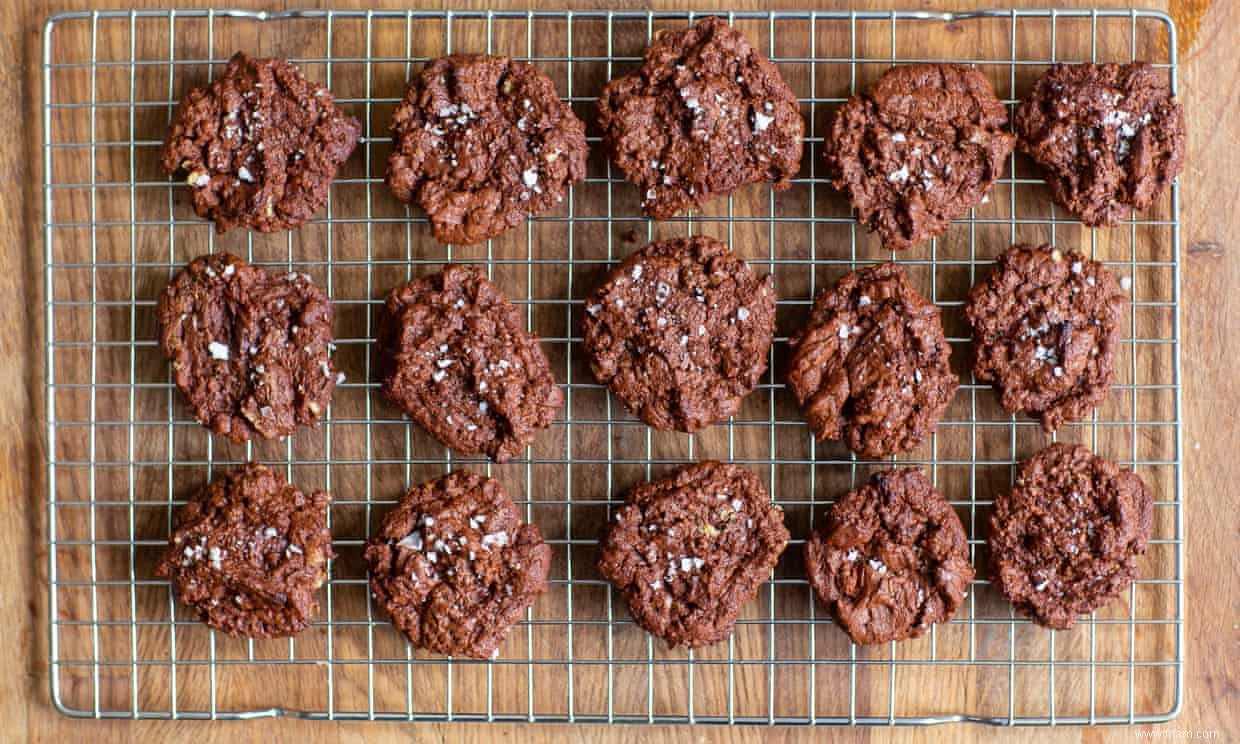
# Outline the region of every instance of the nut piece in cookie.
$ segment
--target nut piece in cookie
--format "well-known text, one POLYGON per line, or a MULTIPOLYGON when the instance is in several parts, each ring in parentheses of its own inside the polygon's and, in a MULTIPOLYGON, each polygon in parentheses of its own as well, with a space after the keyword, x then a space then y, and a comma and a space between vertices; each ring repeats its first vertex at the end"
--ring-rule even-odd
POLYGON ((184 394, 196 418, 215 433, 239 443, 256 437, 271 439, 292 434, 297 425, 316 425, 330 403, 335 386, 343 380, 330 355, 334 309, 326 294, 305 274, 295 273, 275 276, 232 255, 223 253, 198 257, 178 273, 162 293, 158 307, 161 349, 172 364, 174 383, 184 394))
POLYGON ((170 579, 178 598, 197 612, 200 619, 210 627, 234 635, 252 638, 277 638, 295 635, 305 629, 319 610, 313 593, 327 580, 327 561, 334 556, 327 521, 330 496, 322 491, 307 495, 283 479, 277 472, 257 463, 249 463, 209 482, 180 509, 167 552, 156 568, 156 576, 170 579))
POLYGON ((667 478, 637 485, 628 492, 624 505, 618 508, 603 541, 597 569, 624 595, 633 619, 645 630, 667 641, 669 646, 703 647, 730 637, 741 606, 753 599, 769 575, 789 539, 781 508, 772 504, 757 475, 740 466, 710 461, 682 468, 667 478))
POLYGON ((1146 551, 1152 530, 1153 500, 1139 476, 1095 455, 1083 446, 1056 442, 1021 464, 1011 493, 996 496, 988 541, 994 580, 1005 597, 1021 612, 1047 628, 1066 629, 1072 626, 1079 616, 1095 611, 1126 590, 1137 575, 1137 558, 1146 551))
POLYGON ((388 160, 387 184, 398 200, 419 206, 427 213, 436 239, 445 243, 475 244, 488 240, 563 201, 569 186, 584 179, 588 152, 584 125, 558 96, 553 81, 532 65, 497 56, 457 55, 431 60, 408 87, 392 118, 393 148, 388 160))
POLYGON ((974 375, 979 381, 991 382, 1000 393, 1003 407, 1011 413, 1024 412, 1039 418, 1045 431, 1054 431, 1060 424, 1085 418, 1106 397, 1114 378, 1114 354, 1120 343, 1120 326, 1127 298, 1113 277, 1100 263, 1089 260, 1078 252, 1058 250, 1049 245, 1032 246, 1019 243, 999 258, 994 272, 971 290, 964 310, 974 335, 974 375))
POLYGON ((736 30, 717 17, 710 16, 683 30, 657 33, 638 72, 608 82, 599 100, 600 126, 608 156, 623 172, 627 180, 639 187, 646 215, 664 220, 715 197, 728 195, 745 184, 770 181, 777 190, 787 189, 800 167, 804 126, 796 97, 774 66, 736 30))
POLYGON ((824 140, 824 159, 833 185, 847 195, 861 222, 878 233, 887 249, 904 249, 947 231, 951 220, 962 217, 982 200, 1003 169, 1005 160, 1013 149, 1015 138, 1005 130, 1008 122, 1007 112, 984 75, 975 69, 955 64, 917 64, 891 68, 863 93, 852 97, 837 110, 824 140))
POLYGON ((648 244, 624 260, 586 301, 583 329, 584 343, 595 378, 604 384, 634 413, 655 429, 694 432, 737 413, 742 397, 749 393, 766 369, 775 325, 776 296, 769 276, 758 276, 722 242, 703 236, 648 244))
POLYGON ((364 557, 370 568, 370 588, 377 603, 386 611, 392 622, 416 647, 440 653, 478 658, 494 658, 512 626, 540 594, 546 591, 551 552, 535 525, 524 523, 499 481, 466 471, 457 471, 411 489, 385 518, 364 549, 364 557))
POLYGON ((384 395, 445 446, 463 455, 485 454, 496 462, 506 462, 532 443, 536 432, 551 425, 564 400, 537 336, 526 331, 520 313, 479 270, 465 265, 449 265, 438 273, 422 277, 393 290, 387 298, 378 325, 379 373, 384 395))
POLYGON ((1013 128, 1019 139, 1019 148, 1040 164, 1054 200, 1090 226, 1114 226, 1136 209, 1147 209, 1182 170, 1186 144, 1186 128, 1181 105, 1174 98, 1163 74, 1144 61, 1127 64, 1097 64, 1055 65, 1036 82, 1029 96, 1016 109, 1013 128))
POLYGON ((838 500, 827 514, 827 524, 814 532, 806 543, 805 556, 808 577, 816 595, 856 644, 871 644, 920 637, 933 624, 949 621, 961 604, 973 575, 965 531, 957 514, 919 468, 879 471, 864 485, 838 500))
POLYGON ((263 232, 294 229, 309 219, 324 205, 337 170, 353 150, 362 132, 358 120, 342 112, 324 87, 306 80, 296 66, 280 59, 255 59, 238 52, 209 86, 192 89, 180 103, 161 153, 162 168, 169 174, 179 173, 190 188, 194 210, 200 217, 214 221, 217 233, 239 226, 263 232))
POLYGON ((899 266, 888 262, 848 274, 816 298, 807 328, 789 340, 792 353, 787 379, 817 439, 843 440, 855 453, 868 458, 880 458, 911 450, 933 432, 960 384, 949 366, 950 348, 945 338, 938 308, 916 291, 899 266))

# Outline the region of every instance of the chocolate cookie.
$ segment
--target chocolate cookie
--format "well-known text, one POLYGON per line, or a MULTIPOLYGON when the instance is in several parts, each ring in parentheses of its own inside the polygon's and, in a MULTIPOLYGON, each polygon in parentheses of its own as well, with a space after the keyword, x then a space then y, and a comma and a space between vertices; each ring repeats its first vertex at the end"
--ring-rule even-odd
POLYGON ((646 423, 658 429, 694 432, 733 415, 765 370, 775 326, 776 296, 769 276, 758 276, 722 242, 703 236, 652 243, 630 255, 610 274, 606 282, 587 299, 582 338, 594 375, 646 423))
POLYGON ((1097 64, 1055 65, 1036 82, 1028 98, 1015 109, 1014 130, 1019 138, 1019 148, 1040 164, 1055 201, 1076 215, 1088 226, 1113 226, 1135 209, 1146 209, 1181 171, 1186 147, 1186 129, 1180 104, 1174 99, 1164 77, 1145 61, 1128 64, 1097 64))
POLYGON ((848 274, 817 296, 807 327, 789 341, 792 352, 787 380, 818 440, 843 440, 857 455, 877 459, 913 449, 934 430, 958 388, 958 380, 949 367, 950 348, 944 336, 938 308, 918 293, 898 265, 886 263, 848 274))
POLYGON ((1106 397, 1114 378, 1114 354, 1120 343, 1120 327, 1126 301, 1124 293, 1105 267, 1073 251, 1063 252, 1048 245, 1036 247, 1020 243, 998 258, 997 267, 988 279, 971 289, 964 311, 974 331, 974 376, 980 381, 993 383, 1000 394, 1003 407, 1010 412, 1025 412, 1041 419, 1044 430, 1050 432, 1061 424, 1083 418, 1106 397))
POLYGON ((293 229, 310 219, 327 201, 329 188, 339 168, 353 150, 361 134, 360 122, 338 109, 326 88, 306 80, 296 66, 280 59, 256 59, 237 52, 220 75, 205 88, 193 88, 179 104, 161 154, 162 167, 168 174, 181 173, 190 189, 194 210, 201 218, 213 220, 218 233, 240 225, 262 232, 293 229))
POLYGON ((428 214, 437 241, 470 244, 483 242, 562 202, 569 186, 584 179, 588 152, 584 125, 558 97, 554 83, 532 65, 498 56, 456 55, 432 60, 409 85, 392 118, 393 148, 388 160, 387 184, 398 200, 418 205, 428 214))
POLYGON ((618 508, 602 543, 597 569, 623 594, 633 618, 643 629, 666 640, 670 647, 681 645, 697 648, 726 639, 731 633, 741 606, 753 599, 768 577, 789 538, 780 507, 772 504, 757 475, 739 466, 710 461, 688 466, 661 480, 637 485, 628 492, 624 505, 618 508))
POLYGON ((233 635, 255 638, 274 638, 295 635, 305 629, 319 610, 313 593, 327 580, 327 561, 334 556, 327 521, 330 496, 322 491, 307 496, 274 471, 258 463, 249 463, 209 482, 180 509, 168 549, 154 571, 159 578, 169 578, 180 601, 196 610, 201 621, 213 628, 233 635))
POLYGON ((665 220, 682 210, 692 209, 713 198, 730 194, 745 184, 770 181, 777 190, 787 189, 800 167, 804 126, 796 98, 773 64, 721 18, 711 16, 682 31, 657 33, 638 72, 608 82, 599 100, 600 126, 608 156, 641 191, 645 214, 665 220))
POLYGON ((478 269, 462 265, 447 265, 441 272, 413 280, 389 293, 378 325, 379 373, 385 395, 445 446, 464 455, 485 454, 496 462, 506 462, 532 443, 536 431, 551 425, 564 400, 536 335, 527 332, 518 311, 478 269))
POLYGON ((826 524, 814 532, 806 544, 805 556, 808 579, 819 601, 826 606, 855 644, 874 644, 922 636, 931 624, 949 621, 963 601, 974 572, 970 564, 967 537, 958 515, 919 468, 878 471, 867 483, 838 500, 829 511, 826 524))
POLYGON ((1137 558, 1145 552, 1152 532, 1153 512, 1152 498, 1140 477, 1092 453, 1083 446, 1055 442, 1021 464, 1012 492, 996 496, 988 544, 996 585, 1015 608, 1046 628, 1069 629, 1080 615, 1091 613, 1125 590, 1137 575, 1137 558))
POLYGON ((441 653, 479 658, 494 658, 512 626, 540 594, 546 591, 551 552, 536 526, 522 522, 516 507, 499 482, 467 471, 457 471, 411 489, 384 519, 380 528, 368 541, 363 554, 370 568, 370 590, 396 626, 416 647, 441 653))
POLYGON ((215 433, 240 443, 256 436, 266 439, 287 436, 299 425, 316 425, 331 400, 335 386, 344 379, 330 356, 334 306, 307 274, 291 273, 277 277, 232 255, 223 253, 198 257, 177 274, 161 295, 158 310, 161 349, 172 364, 174 382, 185 396, 197 419, 215 433))
POLYGON ((892 67, 862 94, 853 96, 837 110, 824 141, 824 160, 833 185, 847 195, 861 223, 878 232, 886 249, 904 249, 947 231, 951 220, 964 216, 981 201, 1000 174, 1014 144, 1014 137, 1005 131, 1008 121, 1006 109, 995 95, 986 77, 975 69, 955 64, 920 64, 892 67))

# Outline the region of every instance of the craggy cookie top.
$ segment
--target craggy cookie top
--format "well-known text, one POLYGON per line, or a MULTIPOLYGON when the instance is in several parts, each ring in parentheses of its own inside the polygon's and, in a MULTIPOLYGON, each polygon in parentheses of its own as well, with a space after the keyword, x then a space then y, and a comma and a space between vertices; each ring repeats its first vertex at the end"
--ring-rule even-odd
POLYGON ((465 471, 458 471, 413 488, 387 516, 365 547, 364 556, 370 568, 370 588, 376 600, 414 646, 440 653, 493 659, 512 626, 545 588, 552 554, 535 525, 523 523, 513 502, 498 481, 465 471))
POLYGON ((1120 343, 1120 326, 1126 302, 1125 294, 1105 267, 1073 251, 1061 251, 1048 245, 1035 247, 1019 243, 999 258, 994 272, 970 291, 964 312, 974 331, 974 374, 979 381, 992 382, 1000 393, 1003 407, 1010 412, 1025 412, 1040 418, 1044 429, 1051 432, 1063 423, 1082 419, 1106 397, 1114 377, 1114 354, 1120 343))
POLYGON ((975 574, 970 564, 966 534, 957 514, 919 468, 878 471, 867 483, 836 502, 827 515, 827 523, 814 532, 806 543, 806 566, 810 582, 816 594, 856 644, 872 644, 922 636, 931 624, 949 621, 959 607, 975 574))
POLYGON ((754 598, 789 540, 781 508, 772 504, 757 475, 740 466, 710 461, 688 466, 661 480, 638 485, 630 490, 603 540, 597 568, 625 597, 634 620, 647 631, 666 640, 670 646, 702 647, 728 638, 742 606, 754 598))
POLYGON ((1126 589, 1137 574, 1137 558, 1145 552, 1152 532, 1153 504, 1146 486, 1137 475, 1095 455, 1083 446, 1056 442, 1021 464, 1012 492, 996 496, 988 543, 996 584, 1013 605, 1040 625, 1061 630, 1071 627, 1079 616, 1092 612, 1126 589))
POLYGON ((326 203, 329 187, 340 165, 349 157, 361 134, 360 122, 338 109, 326 88, 306 80, 296 66, 280 59, 256 59, 237 52, 220 75, 206 87, 193 88, 179 104, 161 154, 162 167, 168 174, 182 173, 191 191, 193 207, 201 218, 213 220, 218 233, 240 225, 262 232, 293 229, 305 222, 326 203))
POLYGON ((163 292, 158 307, 161 349, 172 364, 174 382, 184 394, 197 419, 215 433, 239 442, 258 437, 270 439, 292 434, 296 425, 315 425, 325 413, 336 385, 343 380, 330 355, 334 309, 328 297, 304 274, 273 275, 230 254, 220 253, 199 257, 179 272, 163 292))
POLYGON ((385 395, 445 446, 465 455, 485 454, 499 463, 511 459, 533 441, 536 431, 548 427, 562 406, 563 398, 537 336, 526 331, 518 309, 476 268, 450 264, 439 273, 421 277, 393 290, 387 298, 378 326, 379 373, 385 395))
POLYGON ((1186 130, 1182 108, 1173 97, 1164 75, 1145 62, 1126 64, 1055 65, 1038 80, 1027 99, 1016 108, 1014 126, 1021 150, 1039 162, 1055 200, 1090 226, 1115 226, 1134 209, 1146 209, 1181 171, 1186 147, 1186 130))
POLYGON ((703 236, 652 243, 630 255, 609 276, 606 282, 587 299, 583 327, 584 344, 596 378, 610 388, 636 416, 657 429, 693 432, 733 415, 766 368, 775 325, 776 299, 770 276, 758 276, 722 242, 703 236))
POLYGON ((879 458, 913 449, 935 428, 960 384, 949 366, 950 348, 943 334, 939 309, 916 291, 900 267, 889 262, 850 273, 817 296, 807 327, 789 341, 792 353, 787 379, 813 432, 820 439, 841 439, 862 457, 879 458))
POLYGON ((638 71, 607 83, 599 100, 600 123, 608 156, 641 191, 643 208, 648 216, 663 220, 718 196, 726 196, 745 184, 770 180, 776 189, 786 189, 800 168, 804 127, 796 97, 775 68, 745 37, 718 17, 710 16, 681 31, 657 33, 638 71))
POLYGON ((1013 149, 1014 137, 1005 131, 1008 121, 1006 109, 996 97, 986 77, 975 69, 953 64, 920 64, 892 67, 862 94, 853 96, 837 110, 824 142, 824 159, 834 186, 844 192, 858 213, 858 220, 879 233, 886 248, 903 249, 945 232, 951 220, 961 217, 981 201, 1003 170, 1004 161, 1013 149))
POLYGON ((168 549, 156 569, 156 576, 170 579, 180 600, 195 609, 201 620, 211 627, 230 634, 253 638, 287 637, 305 629, 319 609, 313 593, 327 580, 327 560, 334 556, 326 520, 331 497, 320 491, 307 496, 275 471, 255 462, 213 479, 180 509, 168 549))
POLYGON ((584 179, 588 149, 583 124, 559 98, 553 82, 533 65, 498 56, 455 55, 432 60, 410 83, 392 118, 393 148, 388 161, 387 184, 398 200, 418 205, 428 214, 436 240, 447 243, 478 244, 563 201, 569 185, 584 179))

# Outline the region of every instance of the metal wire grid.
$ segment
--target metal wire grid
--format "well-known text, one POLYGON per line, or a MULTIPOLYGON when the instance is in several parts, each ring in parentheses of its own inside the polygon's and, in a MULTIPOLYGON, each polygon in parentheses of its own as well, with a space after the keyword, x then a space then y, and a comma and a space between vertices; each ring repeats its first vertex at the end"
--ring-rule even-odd
MULTIPOLYGON (((902 44, 979 24, 1008 54, 962 54, 964 62, 1006 71, 1008 104, 1015 103, 1018 77, 1058 60, 1115 58, 1114 38, 1148 59, 1146 24, 1165 42, 1163 68, 1176 85, 1175 28, 1168 16, 1146 11, 988 11, 965 14, 834 12, 726 12, 783 70, 809 65, 800 93, 809 126, 805 169, 788 198, 769 194, 659 226, 644 220, 609 165, 572 192, 564 212, 534 220, 510 241, 497 240, 478 253, 426 241, 424 219, 403 211, 384 217, 382 107, 396 102, 400 88, 371 89, 379 64, 401 65, 406 79, 427 56, 461 50, 508 53, 557 71, 569 102, 588 106, 602 81, 632 67, 655 28, 690 23, 702 14, 650 12, 328 11, 253 12, 192 10, 68 12, 48 18, 43 39, 50 680, 53 703, 65 714, 90 717, 227 718, 286 715, 332 719, 895 724, 971 721, 998 724, 1127 723, 1169 720, 1181 707, 1184 620, 1179 351, 1179 185, 1165 206, 1101 237, 1056 214, 1022 216, 1016 195, 1041 188, 1035 173, 1018 178, 1015 158, 996 190, 998 214, 977 210, 928 248, 885 255, 845 212, 832 214, 831 191, 816 167, 822 114, 860 87, 868 69, 943 54, 898 54, 902 44), (630 227, 647 233, 713 231, 775 274, 781 293, 781 329, 795 326, 817 288, 859 265, 892 258, 924 280, 947 317, 992 255, 1018 239, 1082 244, 1133 282, 1128 375, 1093 419, 1067 433, 1156 482, 1156 561, 1116 607, 1099 611, 1072 633, 1043 632, 1019 618, 989 590, 979 555, 990 493, 1010 480, 1016 463, 1042 444, 1035 423, 995 413, 988 389, 969 379, 931 443, 900 461, 926 467, 965 518, 979 577, 958 617, 921 640, 867 650, 848 644, 814 603, 796 558, 817 512, 879 465, 815 443, 781 391, 781 335, 766 379, 734 420, 699 436, 655 434, 627 415, 593 380, 574 349, 582 296, 626 247, 630 227), (339 178, 323 215, 294 236, 216 238, 177 199, 181 188, 149 167, 163 131, 143 120, 147 112, 166 122, 182 91, 222 60, 216 33, 226 21, 271 29, 276 23, 308 22, 322 54, 293 54, 363 120, 367 135, 354 157, 365 170, 339 178), (323 282, 354 333, 337 333, 346 382, 323 427, 278 444, 235 447, 210 439, 182 407, 152 340, 154 293, 190 256, 213 249, 241 250, 256 263, 308 270, 323 282), (372 305, 395 282, 452 259, 485 262, 541 333, 568 393, 564 417, 520 462, 493 468, 438 449, 379 400, 371 379, 372 305), (495 662, 448 659, 413 652, 368 602, 356 558, 367 530, 408 484, 464 462, 505 479, 558 552, 551 593, 531 609, 495 662), (667 652, 634 627, 590 564, 595 534, 626 485, 698 457, 725 457, 762 471, 797 540, 728 643, 697 652, 667 652), (218 637, 195 622, 149 572, 180 503, 212 470, 254 457, 284 467, 295 483, 332 490, 337 552, 320 622, 298 639, 257 643, 218 637), (268 699, 229 698, 230 682, 244 678, 270 683, 268 699), (1022 49, 1024 22, 1049 25, 1051 49, 1022 49), (166 95, 141 95, 146 77, 166 70, 166 95), (205 54, 178 53, 185 37, 205 34, 205 54), (397 54, 379 54, 374 46, 386 33, 404 42, 397 54), (1070 33, 1079 40, 1088 36, 1084 54, 1057 53, 1070 33), (505 23, 518 23, 516 50, 500 47, 505 23), (347 27, 365 42, 356 55, 342 52, 347 27), (637 43, 618 48, 625 24, 637 25, 637 43), (103 76, 118 73, 118 96, 108 101, 103 76), (59 123, 80 113, 86 119, 62 137, 59 123), (415 47, 429 35, 443 48, 419 54, 415 47), (821 67, 841 69, 837 86, 821 79, 821 67), (587 86, 579 73, 589 65, 600 75, 587 86), (347 187, 364 187, 364 199, 342 197, 347 187), (543 275, 562 297, 540 293, 543 275), (356 81, 361 72, 360 96, 340 89, 356 81), (844 48, 823 50, 834 33, 844 48), (976 694, 952 697, 955 685, 976 694)), ((950 339, 960 359, 969 339, 948 324, 950 339)))

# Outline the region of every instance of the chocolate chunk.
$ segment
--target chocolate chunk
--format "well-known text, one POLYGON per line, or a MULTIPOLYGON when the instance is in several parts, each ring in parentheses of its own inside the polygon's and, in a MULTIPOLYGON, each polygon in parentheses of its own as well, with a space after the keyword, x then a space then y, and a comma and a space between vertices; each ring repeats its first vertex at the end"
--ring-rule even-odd
POLYGON ((206 87, 192 88, 178 107, 161 154, 162 167, 169 175, 180 173, 190 188, 194 210, 201 218, 213 220, 218 233, 240 226, 263 232, 294 229, 309 219, 327 202, 329 188, 339 168, 353 150, 361 134, 360 122, 342 112, 324 87, 306 80, 296 66, 280 59, 256 59, 239 52, 232 57, 222 74, 206 87))
POLYGON ((600 126, 608 156, 641 191, 644 213, 656 219, 667 219, 683 210, 696 208, 709 199, 728 195, 745 184, 770 181, 778 191, 789 187, 800 166, 804 125, 796 98, 775 67, 738 32, 718 17, 710 16, 681 31, 659 32, 645 53, 642 67, 635 73, 608 82, 599 100, 600 126))
POLYGON ((879 458, 913 449, 934 430, 960 384, 949 366, 950 348, 943 334, 939 309, 916 291, 899 266, 889 262, 844 275, 835 286, 821 292, 815 301, 807 328, 789 340, 792 353, 787 380, 818 440, 841 439, 862 457, 879 458))
POLYGON ((765 370, 775 326, 776 296, 769 276, 757 276, 723 243, 705 236, 652 243, 626 258, 586 301, 582 338, 595 376, 645 422, 658 429, 694 432, 733 415, 765 370))
POLYGON ((174 384, 184 393, 197 419, 215 433, 239 443, 257 436, 270 439, 292 434, 296 425, 316 425, 324 414, 341 377, 330 355, 334 309, 326 294, 314 284, 308 275, 297 273, 275 276, 228 253, 200 256, 179 272, 163 292, 158 307, 161 349, 172 363, 174 384))
POLYGON ((780 507, 772 504, 757 475, 739 466, 710 461, 688 466, 661 480, 637 485, 627 493, 625 504, 618 509, 604 539, 597 569, 624 595, 633 619, 645 630, 668 641, 669 648, 680 645, 696 648, 719 642, 730 636, 742 606, 753 599, 770 574, 789 537, 780 507))
POLYGON ((1153 512, 1152 498, 1140 477, 1092 453, 1083 446, 1056 442, 1021 464, 1012 492, 996 496, 988 543, 996 585, 1017 610, 1044 626, 1057 629, 1071 628, 1079 616, 1093 612, 1127 589, 1137 575, 1137 558, 1145 552, 1152 532, 1153 512))

